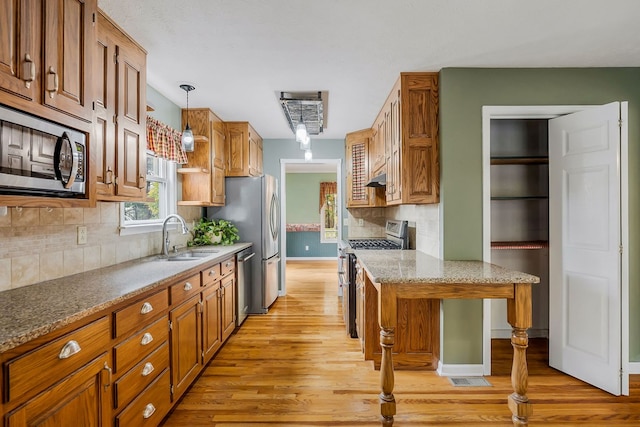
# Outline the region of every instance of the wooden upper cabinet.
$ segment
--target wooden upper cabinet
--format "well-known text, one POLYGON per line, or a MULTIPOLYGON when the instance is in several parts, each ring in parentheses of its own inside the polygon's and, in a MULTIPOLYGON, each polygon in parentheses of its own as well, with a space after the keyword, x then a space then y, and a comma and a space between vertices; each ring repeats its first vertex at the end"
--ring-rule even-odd
POLYGON ((347 134, 345 139, 346 155, 346 162, 347 208, 362 207, 375 207, 384 206, 385 203, 382 188, 372 188, 364 186, 371 178, 370 167, 370 148, 372 144, 373 132, 372 128, 354 132, 347 134))
POLYGON ((146 192, 146 52, 105 15, 100 10, 97 23, 97 34, 94 53, 93 76, 95 113, 93 147, 95 155, 96 187, 97 198, 104 200, 144 200, 146 192))
POLYGON ((226 122, 227 133, 226 144, 227 163, 226 176, 261 176, 263 173, 263 141, 261 137, 248 122, 226 122))
POLYGON ((92 54, 94 50, 97 0, 60 0, 52 1, 30 0, 0 0, 0 26, 3 34, 0 39, 0 102, 18 109, 86 131, 93 117, 92 104, 93 98, 91 80, 92 54))
POLYGON ((438 140, 438 73, 402 73, 387 101, 390 107, 388 124, 391 124, 388 134, 388 141, 386 145, 387 181, 386 192, 388 205, 407 204, 426 204, 439 202, 439 163, 438 140))
MULTIPOLYGON (((226 137, 225 124, 214 112, 207 108, 188 109, 188 121, 195 137, 194 151, 187 153, 188 163, 178 170, 182 177, 182 200, 177 203, 181 205, 204 206, 225 206, 225 141, 226 137)), ((182 112, 183 129, 187 122, 187 112, 185 108, 182 112)))

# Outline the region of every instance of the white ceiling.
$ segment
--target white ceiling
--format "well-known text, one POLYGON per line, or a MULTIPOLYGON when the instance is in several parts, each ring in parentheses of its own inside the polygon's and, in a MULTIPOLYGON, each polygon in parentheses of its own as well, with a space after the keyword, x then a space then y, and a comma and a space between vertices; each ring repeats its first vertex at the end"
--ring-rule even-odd
POLYGON ((197 88, 189 94, 190 107, 210 107, 225 121, 250 121, 263 138, 293 138, 277 98, 280 91, 329 91, 328 116, 324 133, 316 138, 344 138, 345 132, 370 127, 399 73, 403 71, 437 71, 445 67, 640 67, 640 0, 258 0, 98 0, 98 5, 148 51, 148 83, 179 106, 185 107, 186 94, 178 85, 187 81, 197 88))

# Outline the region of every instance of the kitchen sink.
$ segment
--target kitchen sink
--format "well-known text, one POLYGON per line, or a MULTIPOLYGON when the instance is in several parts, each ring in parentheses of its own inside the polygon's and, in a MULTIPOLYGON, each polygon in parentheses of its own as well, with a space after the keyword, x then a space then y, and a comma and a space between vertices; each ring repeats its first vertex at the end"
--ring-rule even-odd
POLYGON ((168 258, 160 257, 159 260, 170 261, 193 261, 199 259, 208 257, 220 251, 216 250, 204 250, 202 251, 190 251, 178 254, 174 256, 169 256, 168 258))

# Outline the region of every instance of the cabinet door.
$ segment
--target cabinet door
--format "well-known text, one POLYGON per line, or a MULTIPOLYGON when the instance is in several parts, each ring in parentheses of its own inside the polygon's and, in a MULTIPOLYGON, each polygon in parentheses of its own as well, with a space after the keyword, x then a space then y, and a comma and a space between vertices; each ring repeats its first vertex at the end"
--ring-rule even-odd
POLYGON ((97 9, 97 0, 57 0, 59 1, 44 1, 44 35, 43 39, 44 47, 44 66, 42 72, 44 91, 43 103, 50 107, 90 122, 92 118, 92 96, 89 84, 92 60, 91 59, 95 40, 93 20, 97 9))
POLYGON ((146 194, 146 54, 135 46, 123 45, 117 47, 116 55, 117 59, 118 89, 118 111, 116 123, 116 131, 118 166, 116 186, 116 195, 142 200, 146 194))
POLYGON ((235 328, 236 318, 235 287, 236 281, 233 273, 221 281, 221 291, 222 295, 221 300, 221 315, 222 337, 222 343, 231 335, 235 328))
POLYGON ((247 127, 240 124, 232 123, 227 123, 226 153, 227 163, 226 176, 248 176, 249 172, 248 168, 249 162, 248 143, 249 139, 247 127))
POLYGON ((222 343, 221 339, 222 333, 220 318, 220 296, 221 298, 220 282, 216 282, 212 287, 202 292, 203 316, 203 341, 204 361, 205 365, 217 351, 220 347, 222 343))
POLYGON ((401 198, 400 165, 401 134, 400 107, 400 87, 395 86, 390 97, 390 113, 388 126, 389 130, 388 138, 385 142, 385 147, 387 167, 387 183, 386 196, 388 203, 399 202, 401 198))
POLYGON ((263 145, 262 139, 257 136, 251 131, 249 133, 249 145, 250 157, 249 172, 251 176, 262 176, 262 160, 263 152, 262 143, 263 145))
POLYGON ((3 90, 29 101, 34 101, 38 93, 40 73, 40 30, 41 2, 34 0, 0 0, 0 25, 3 35, 0 39, 0 86, 3 90))
POLYGON ((200 326, 201 322, 200 309, 200 295, 198 294, 170 312, 170 320, 171 330, 170 334, 171 344, 171 370, 173 390, 173 396, 172 398, 174 402, 183 394, 199 373, 202 366, 201 359, 201 343, 200 326))
POLYGON ((94 360, 27 402, 13 411, 7 414, 7 425, 11 427, 44 426, 72 426, 97 427, 111 425, 111 377, 108 354, 105 353, 94 360))
POLYGON ((365 186, 369 178, 369 162, 368 158, 371 129, 347 134, 346 141, 347 177, 346 176, 347 188, 347 207, 364 207, 369 206, 370 201, 369 192, 369 188, 365 186))
POLYGON ((213 200, 213 206, 224 206, 226 201, 225 188, 225 172, 223 168, 214 167, 212 170, 213 200))
POLYGON ((221 120, 217 120, 212 123, 213 128, 212 132, 213 136, 213 153, 214 155, 212 173, 213 200, 212 201, 214 206, 224 206, 226 201, 225 190, 225 165, 226 161, 225 144, 225 129, 224 124, 221 120))
POLYGON ((98 14, 97 34, 93 59, 93 76, 95 104, 94 138, 92 139, 93 149, 96 159, 93 165, 96 175, 96 192, 98 196, 115 196, 115 186, 113 181, 115 177, 116 162, 115 126, 114 119, 116 115, 116 91, 115 42, 111 36, 111 31, 115 31, 111 24, 102 14, 98 14))

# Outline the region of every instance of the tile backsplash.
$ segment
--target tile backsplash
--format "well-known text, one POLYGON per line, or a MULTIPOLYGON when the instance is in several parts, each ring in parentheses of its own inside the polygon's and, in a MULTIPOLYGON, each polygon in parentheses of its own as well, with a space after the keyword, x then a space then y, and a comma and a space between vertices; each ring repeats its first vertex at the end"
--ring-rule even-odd
MULTIPOLYGON (((0 291, 32 284, 68 275, 103 267, 130 260, 160 253, 162 242, 161 232, 157 232, 127 235, 120 235, 120 203, 97 202, 97 208, 8 208, 7 215, 0 216, 0 291), (77 226, 87 226, 88 244, 78 245, 77 240, 77 226)), ((190 224, 201 217, 201 209, 193 207, 179 207, 178 212, 190 224)), ((191 235, 183 235, 176 230, 171 236, 172 244, 185 245, 191 235)))

